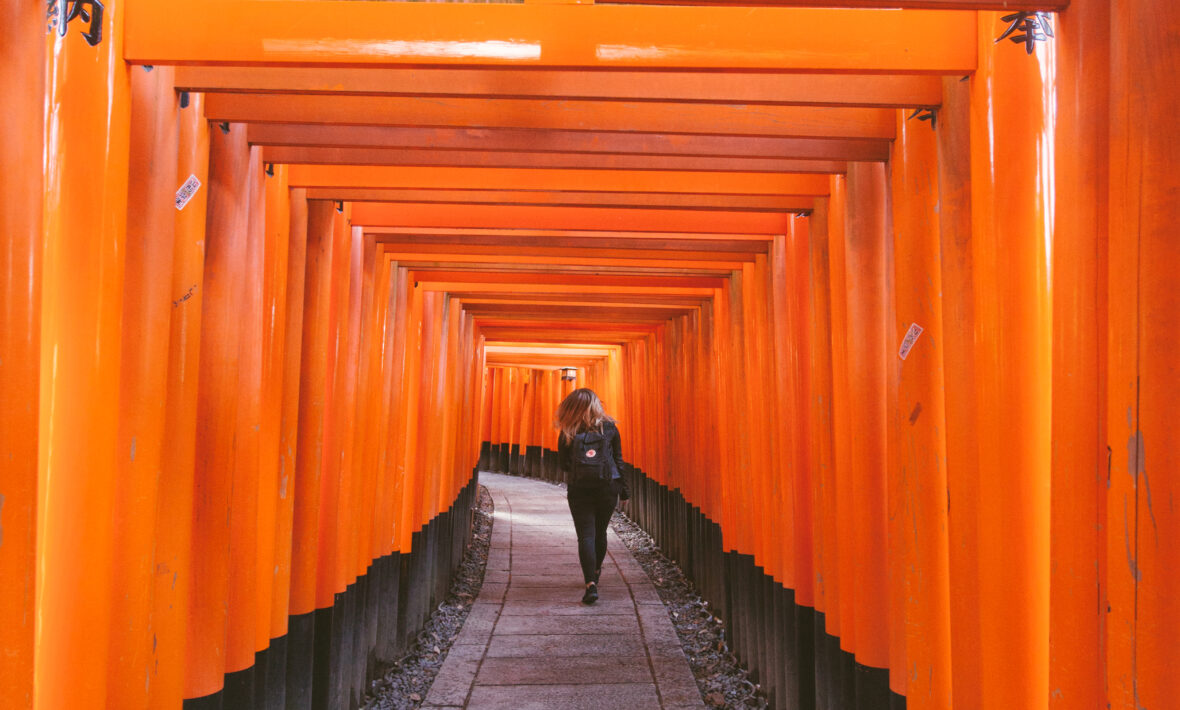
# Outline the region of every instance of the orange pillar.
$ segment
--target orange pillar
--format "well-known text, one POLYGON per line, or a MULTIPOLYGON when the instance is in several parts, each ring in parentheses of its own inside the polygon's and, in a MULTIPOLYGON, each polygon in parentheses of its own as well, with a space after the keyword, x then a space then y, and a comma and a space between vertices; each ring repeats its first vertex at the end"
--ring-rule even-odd
POLYGON ((1039 42, 1032 56, 1015 43, 995 41, 1008 27, 997 11, 979 14, 979 68, 972 80, 971 167, 974 266, 975 270, 977 425, 979 436, 979 545, 977 549, 980 603, 982 691, 979 698, 984 707, 1036 707, 1043 704, 1048 683, 1048 644, 1051 340, 1047 253, 1052 241, 1053 150, 1055 97, 1047 76, 1054 63, 1054 44, 1039 42))
POLYGON ((942 330, 943 313, 940 268, 938 193, 930 187, 937 184, 937 139, 935 130, 927 123, 906 119, 904 112, 899 114, 898 131, 891 162, 891 187, 893 226, 895 317, 891 325, 892 344, 887 355, 898 380, 898 404, 891 417, 896 428, 896 449, 890 454, 899 467, 890 489, 898 492, 894 527, 904 593, 899 600, 902 616, 895 615, 897 637, 904 646, 905 666, 893 668, 894 675, 906 678, 907 707, 930 710, 951 707, 951 644, 947 513, 946 426, 944 392, 942 330), (921 330, 903 357, 897 345, 906 346, 906 336, 916 324, 921 330))
POLYGON ((158 668, 151 684, 151 708, 174 708, 178 699, 185 697, 186 642, 191 574, 191 520, 193 516, 196 424, 202 311, 204 298, 205 229, 208 188, 209 128, 203 114, 203 95, 193 95, 187 108, 180 111, 179 148, 174 185, 183 185, 192 175, 202 185, 181 208, 174 210, 174 244, 169 305, 171 309, 163 450, 169 453, 161 459, 156 522, 153 603, 153 620, 158 668))
POLYGON ((867 669, 889 669, 888 540, 886 470, 887 447, 885 346, 887 239, 887 213, 884 165, 873 163, 850 163, 847 182, 846 247, 847 328, 849 453, 852 517, 850 535, 855 563, 856 602, 854 608, 855 657, 860 666, 856 676, 857 704, 879 702, 887 697, 887 673, 869 673, 867 669))
MULTIPOLYGON (((256 577, 257 611, 254 638, 255 653, 266 650, 272 640, 286 632, 285 603, 283 616, 277 620, 271 610, 275 600, 275 584, 280 571, 280 557, 284 570, 289 552, 289 526, 283 524, 287 539, 278 537, 280 514, 284 507, 285 489, 282 480, 280 440, 282 426, 284 371, 288 299, 287 290, 291 211, 285 165, 272 167, 273 175, 262 174, 264 215, 263 265, 257 277, 262 282, 261 363, 261 411, 259 420, 257 539, 256 577), (283 629, 276 634, 276 625, 283 629)), ((285 681, 272 679, 267 684, 285 681)), ((282 573, 284 583, 288 573, 282 573)))
MULTIPOLYGON (((284 318, 281 373, 281 412, 278 436, 278 502, 275 525, 275 567, 271 602, 270 631, 272 639, 289 636, 293 574, 293 556, 296 474, 299 448, 298 429, 300 407, 301 361, 303 347, 305 290, 308 234, 308 203, 305 189, 289 189, 288 234, 285 304, 283 308, 284 318)), ((268 669, 267 682, 269 687, 286 686, 286 657, 268 669)))
POLYGON ((979 500, 979 437, 975 420, 977 410, 975 336, 976 312, 974 285, 970 144, 970 86, 958 79, 947 78, 943 84, 943 105, 938 115, 939 163, 938 192, 940 201, 939 222, 941 261, 946 427, 951 634, 951 666, 954 707, 958 709, 980 708, 982 683, 979 569, 976 558, 979 542, 978 514, 979 500))
POLYGON ((192 547, 186 698, 204 697, 221 690, 226 669, 228 614, 232 569, 230 564, 234 442, 237 431, 240 326, 239 321, 247 242, 244 238, 248 221, 248 151, 244 126, 238 124, 227 135, 216 129, 211 133, 200 361, 196 425, 195 488, 192 547))
POLYGON ((42 307, 39 467, 36 603, 35 706, 46 708, 84 707, 106 697, 113 553, 114 549, 112 510, 116 486, 117 412, 119 393, 130 104, 128 70, 123 61, 122 2, 114 0, 87 26, 79 18, 67 25, 59 24, 46 35, 48 44, 47 125, 42 307))
POLYGON ((852 532, 855 513, 852 506, 851 447, 851 403, 849 385, 849 365, 846 257, 846 177, 834 176, 831 181, 831 196, 829 206, 829 259, 831 319, 832 399, 835 522, 831 547, 836 556, 833 580, 839 607, 828 611, 829 633, 839 637, 841 650, 854 654, 856 647, 855 605, 857 598, 856 571, 852 532))
POLYGON ((8 127, 0 136, 0 158, 5 166, 0 175, 0 391, 5 393, 0 403, 0 493, 3 498, 3 544, 0 548, 0 578, 6 580, 6 592, 0 595, 0 658, 0 683, 15 710, 33 707, 33 681, 38 423, 38 387, 40 351, 42 216, 45 70, 44 11, 40 3, 18 3, 0 24, 0 102, 6 109, 8 127))
POLYGON ((136 69, 131 76, 132 102, 124 297, 121 388, 119 397, 118 472, 114 508, 116 548, 112 566, 114 583, 111 593, 112 629, 108 649, 109 673, 106 703, 112 707, 139 707, 147 705, 151 686, 149 679, 158 667, 153 644, 152 585, 159 476, 163 447, 171 302, 178 136, 177 100, 172 84, 173 68, 165 67, 151 71, 136 69))
POLYGON ((1096 533, 1105 523, 1107 460, 1105 447, 1106 273, 1109 174, 1110 6, 1106 1, 1076 0, 1057 18, 1058 63, 1056 232, 1052 254, 1053 306, 1052 499, 1051 521, 1049 706, 1055 710, 1101 706, 1105 701, 1104 621, 1106 548, 1096 533))
POLYGON ((1180 154, 1173 132, 1160 127, 1173 126, 1180 111, 1180 95, 1170 77, 1175 64, 1180 5, 1156 0, 1122 0, 1111 4, 1111 66, 1109 248, 1109 396, 1107 415, 1109 464, 1108 497, 1109 603, 1108 690, 1111 709, 1168 707, 1176 705, 1176 670, 1180 665, 1180 546, 1180 516, 1173 502, 1180 497, 1180 435, 1175 424, 1180 397, 1180 294, 1176 280, 1180 267, 1180 242, 1176 234, 1180 182, 1174 170, 1180 154))
POLYGON ((287 702, 297 708, 311 705, 313 655, 309 652, 295 653, 297 646, 314 643, 314 619, 319 538, 320 483, 324 449, 324 428, 329 377, 328 354, 330 347, 329 313, 333 256, 333 229, 334 205, 325 200, 308 200, 307 205, 305 272, 299 386, 295 463, 293 489, 292 549, 289 611, 290 615, 287 702))

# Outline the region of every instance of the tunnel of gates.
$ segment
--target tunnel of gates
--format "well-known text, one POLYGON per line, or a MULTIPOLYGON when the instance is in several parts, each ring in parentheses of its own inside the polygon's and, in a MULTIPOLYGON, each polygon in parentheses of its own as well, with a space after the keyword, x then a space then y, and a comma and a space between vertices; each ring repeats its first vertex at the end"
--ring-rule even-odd
POLYGON ((186 9, 144 1, 16 3, 2 17, 0 249, 0 684, 5 708, 350 707, 380 663, 400 655, 442 593, 468 535, 477 466, 557 480, 552 410, 574 385, 595 388, 618 421, 635 498, 630 511, 678 559, 729 625, 734 649, 781 708, 1175 708, 1180 624, 1177 403, 1180 399, 1180 240, 1177 236, 1180 7, 1168 0, 915 0, 778 3, 792 7, 213 1, 186 9))

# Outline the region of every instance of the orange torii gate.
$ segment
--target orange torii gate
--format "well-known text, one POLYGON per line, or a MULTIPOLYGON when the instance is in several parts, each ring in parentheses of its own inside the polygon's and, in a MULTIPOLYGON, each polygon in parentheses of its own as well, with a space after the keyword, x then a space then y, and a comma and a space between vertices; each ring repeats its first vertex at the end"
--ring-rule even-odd
POLYGON ((396 657, 440 593, 463 542, 476 461, 553 479, 551 410, 574 383, 598 388, 621 422, 639 518, 726 616, 737 650, 779 707, 1169 707, 1180 622, 1173 497, 1180 444, 1168 417, 1180 397, 1178 326, 1174 121, 1180 97, 1169 75, 1180 44, 1180 11, 1168 0, 786 0, 739 7, 678 2, 521 5, 215 0, 188 11, 144 0, 52 3, 20 2, 1 24, 0 95, 11 112, 0 155, 0 382, 4 422, 0 438, 0 687, 13 707, 341 707, 360 698, 371 661, 396 657))

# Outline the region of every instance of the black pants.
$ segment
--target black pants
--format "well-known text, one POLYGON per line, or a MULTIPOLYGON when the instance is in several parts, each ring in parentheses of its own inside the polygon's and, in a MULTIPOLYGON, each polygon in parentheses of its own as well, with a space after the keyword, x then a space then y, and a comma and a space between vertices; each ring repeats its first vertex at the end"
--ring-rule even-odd
POLYGON ((606 533, 609 522, 617 502, 617 497, 608 482, 596 479, 591 479, 586 481, 577 481, 569 485, 567 498, 577 534, 578 540, 579 558, 583 573, 585 583, 594 582, 596 570, 600 569, 606 556, 606 533))

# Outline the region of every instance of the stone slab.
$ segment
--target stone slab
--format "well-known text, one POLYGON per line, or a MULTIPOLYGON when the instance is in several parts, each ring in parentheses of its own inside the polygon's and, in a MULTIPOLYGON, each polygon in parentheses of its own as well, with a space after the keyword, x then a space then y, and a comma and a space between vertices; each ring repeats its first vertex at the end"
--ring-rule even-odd
POLYGON ((468 706, 469 710, 593 710, 659 710, 660 706, 653 683, 640 684, 552 685, 489 686, 478 685, 474 687, 468 706))
POLYGON ((624 655, 640 655, 644 653, 644 647, 638 637, 624 637, 612 634, 591 634, 505 635, 494 634, 487 650, 487 657, 560 657, 583 656, 624 655))
POLYGON ((605 683, 652 683, 652 676, 647 659, 643 656, 610 656, 590 657, 580 656, 539 659, 533 658, 486 658, 481 666, 476 682, 481 685, 507 685, 605 683))

